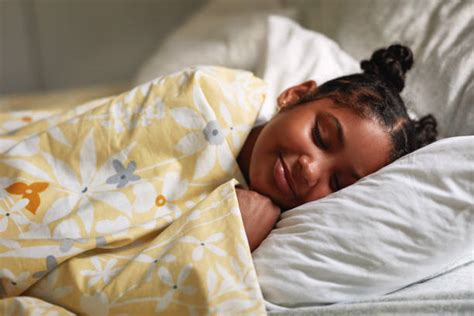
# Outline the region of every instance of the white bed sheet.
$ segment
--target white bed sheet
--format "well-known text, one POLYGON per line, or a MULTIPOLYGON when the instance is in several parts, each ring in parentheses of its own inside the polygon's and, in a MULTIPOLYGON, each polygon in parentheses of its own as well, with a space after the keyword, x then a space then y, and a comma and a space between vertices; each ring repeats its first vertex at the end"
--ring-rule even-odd
POLYGON ((268 305, 270 310, 269 315, 289 315, 293 316, 314 315, 368 315, 393 314, 416 315, 436 314, 441 315, 472 315, 474 312, 474 261, 447 273, 424 282, 415 284, 375 300, 366 300, 355 303, 345 304, 336 304, 325 306, 304 308, 282 309, 275 309, 268 305))

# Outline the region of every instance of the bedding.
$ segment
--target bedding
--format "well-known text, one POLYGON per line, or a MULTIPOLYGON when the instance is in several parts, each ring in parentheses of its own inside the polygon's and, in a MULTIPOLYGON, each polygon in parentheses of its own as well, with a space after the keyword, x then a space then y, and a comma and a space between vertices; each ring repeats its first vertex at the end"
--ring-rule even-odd
MULTIPOLYGON (((57 122, 56 117, 67 118, 60 113, 70 110, 72 115, 78 115, 80 112, 77 107, 83 104, 128 90, 128 85, 124 84, 112 85, 83 88, 62 90, 43 93, 34 93, 23 95, 15 95, 0 97, 0 135, 16 136, 17 140, 27 136, 32 124, 37 121, 43 120, 50 126, 54 126, 57 122)), ((4 151, 16 143, 13 137, 4 137, 0 139, 0 152, 4 151)), ((50 135, 56 136, 53 130, 50 135)), ((87 106, 84 106, 82 111, 86 110, 87 106)))
POLYGON ((345 75, 360 72, 359 63, 340 48, 338 44, 322 34, 305 29, 289 18, 276 15, 269 15, 266 20, 267 26, 266 38, 262 46, 263 53, 256 71, 257 76, 263 78, 268 85, 267 98, 259 114, 258 120, 259 124, 270 120, 277 111, 276 100, 280 93, 289 87, 296 85, 310 79, 315 80, 318 85, 335 78, 345 75))
POLYGON ((0 296, 0 309, 28 313, 47 312, 65 314, 77 313, 90 315, 163 313, 172 315, 194 313, 227 314, 231 313, 264 314, 265 310, 239 210, 234 185, 244 181, 235 161, 240 145, 252 127, 264 97, 264 83, 250 73, 214 67, 196 67, 151 81, 123 94, 94 101, 80 107, 35 122, 1 137, 12 142, 0 155, 0 296))
MULTIPOLYGON (((328 64, 336 67, 333 71, 319 64, 319 70, 326 70, 327 74, 338 73, 341 66, 344 74, 355 68, 346 68, 346 64, 338 64, 342 50, 358 61, 369 56, 375 49, 397 42, 410 46, 414 52, 415 63, 408 76, 403 96, 413 117, 430 112, 438 118, 440 137, 445 137, 474 134, 474 111, 472 111, 474 67, 474 56, 471 51, 474 40, 474 10, 472 1, 456 0, 451 1, 431 0, 410 1, 371 0, 351 1, 340 0, 328 1, 312 0, 270 1, 232 1, 212 0, 165 41, 143 65, 137 73, 136 82, 141 83, 170 70, 174 71, 192 63, 197 64, 213 64, 250 70, 269 83, 270 91, 277 91, 288 86, 271 87, 286 78, 279 76, 287 68, 293 69, 291 62, 305 66, 297 71, 309 74, 304 79, 312 78, 313 74, 324 77, 312 67, 318 63, 318 53, 313 54, 315 45, 311 44, 308 33, 318 32, 327 36, 341 48, 328 64), (289 23, 279 36, 277 29, 268 28, 268 16, 272 14, 282 15, 293 19, 307 28, 306 33, 289 23), (280 35, 281 46, 268 46, 270 37, 277 39, 280 35), (265 76, 265 65, 272 61, 272 76, 265 76), (304 59, 294 58, 305 52, 304 59), (270 54, 281 59, 267 58, 270 54), (286 35, 288 42, 282 41, 286 35), (297 42, 298 37, 304 42, 297 42)), ((266 105, 261 121, 276 111, 266 105)), ((313 43, 319 42, 316 34, 313 43)), ((318 45, 317 52, 324 46, 318 45)))
POLYGON ((131 88, 126 82, 121 84, 101 85, 82 88, 68 89, 43 92, 38 92, 26 94, 0 96, 0 115, 10 113, 8 112, 31 111, 35 112, 50 111, 63 111, 92 100, 118 94, 128 90, 131 88))
POLYGON ((474 139, 474 135, 443 139, 420 149, 398 160, 352 185, 316 202, 311 202, 283 213, 276 227, 254 252, 253 256, 264 298, 272 305, 286 307, 305 307, 336 303, 345 303, 376 298, 418 282, 429 279, 474 260, 474 139))
POLYGON ((294 309, 272 308, 268 315, 288 315, 292 316, 315 315, 341 316, 364 315, 471 315, 474 308, 474 294, 472 288, 474 281, 474 261, 465 265, 459 267, 447 273, 423 282, 417 283, 403 289, 387 295, 375 298, 344 304, 335 304, 323 306, 311 307, 305 307, 294 309))
POLYGON ((152 55, 144 61, 142 66, 138 70, 134 81, 137 85, 162 75, 173 72, 192 65, 219 65, 227 67, 248 70, 254 72, 261 62, 267 30, 266 20, 269 14, 277 14, 290 17, 295 17, 295 10, 288 8, 278 1, 267 0, 211 0, 201 9, 163 41, 152 55))
POLYGON ((289 18, 296 16, 295 11, 274 3, 265 10, 260 11, 242 12, 244 5, 240 4, 240 10, 232 11, 228 8, 222 15, 220 1, 211 1, 210 6, 205 8, 168 38, 150 58, 146 60, 138 72, 135 81, 139 84, 170 71, 174 71, 192 64, 213 64, 239 68, 252 71, 267 83, 267 97, 258 115, 257 124, 262 124, 270 119, 277 111, 275 99, 284 89, 309 79, 314 79, 319 84, 340 76, 360 71, 358 62, 341 49, 338 44, 322 34, 305 29, 289 18), (210 16, 219 12, 219 19, 210 16))
MULTIPOLYGON (((298 21, 336 40, 345 50, 358 59, 366 57, 376 48, 397 41, 413 46, 416 58, 415 68, 409 73, 407 85, 413 87, 405 91, 405 97, 414 114, 432 112, 442 121, 441 132, 443 136, 472 134, 472 78, 472 35, 472 1, 466 1, 383 1, 365 1, 363 6, 359 2, 302 0, 298 1, 279 1, 278 5, 285 3, 294 8, 298 6, 303 17, 298 21), (428 83, 425 78, 435 78, 428 83)), ((392 294, 360 300, 350 303, 319 306, 318 297, 313 297, 316 302, 307 302, 311 307, 285 308, 266 302, 267 306, 273 313, 303 315, 307 314, 338 315, 381 313, 399 314, 442 313, 469 313, 473 308, 472 263, 423 282, 414 284, 392 294)), ((255 32, 245 29, 250 36, 247 41, 233 41, 233 37, 227 34, 238 34, 239 28, 234 25, 231 32, 226 34, 222 24, 213 24, 212 20, 222 16, 222 9, 227 6, 226 1, 209 1, 210 10, 199 16, 200 21, 208 21, 213 27, 212 31, 222 28, 223 32, 213 44, 213 31, 209 37, 202 36, 196 41, 189 42, 200 29, 195 27, 198 19, 192 19, 186 25, 184 34, 179 30, 170 37, 169 43, 156 51, 157 58, 153 64, 144 64, 141 70, 149 79, 167 72, 153 74, 151 65, 155 66, 154 71, 160 71, 160 67, 172 66, 174 70, 180 69, 186 58, 180 58, 181 54, 190 53, 195 64, 218 64, 230 66, 227 62, 236 62, 238 67, 257 67, 249 70, 258 72, 262 77, 268 60, 255 57, 267 58, 269 52, 278 55, 276 51, 262 52, 270 42, 263 42, 269 33, 261 36, 262 24, 246 23, 255 32), (173 49, 173 43, 180 43, 180 50, 173 49), (200 55, 206 57, 202 61, 200 55)), ((52 305, 38 298, 12 298, 5 299, 11 309, 35 304, 52 305)), ((244 21, 248 21, 240 9, 232 7, 225 12, 228 17, 231 10, 244 21)), ((57 273, 46 282, 51 289, 57 281, 57 273)), ((273 57, 273 67, 282 67, 287 65, 273 57)), ((269 1, 259 1, 258 5, 261 13, 269 1)), ((287 267, 287 274, 298 273, 299 269, 287 267)), ((276 2, 269 4, 268 13, 273 12, 276 2)), ((287 27, 297 30, 289 21, 287 27)), ((265 78, 266 80, 280 80, 277 78, 265 78)), ((55 295, 63 291, 60 286, 55 295)), ((11 147, 11 142, 4 147, 11 147)), ((307 288, 304 283, 300 288, 307 288)), ((200 33, 205 35, 208 30, 200 33)), ((255 6, 255 1, 249 1, 255 6)))
POLYGON ((325 34, 334 40, 347 52, 358 60, 370 56, 374 49, 398 42, 410 46, 415 56, 415 62, 407 77, 406 86, 402 95, 409 104, 415 114, 433 113, 438 120, 440 136, 447 137, 474 134, 474 113, 473 109, 474 91, 474 56, 473 52, 474 34, 474 2, 470 0, 420 0, 416 1, 406 0, 367 0, 355 1, 335 0, 331 1, 295 0, 290 3, 300 8, 301 16, 300 22, 306 27, 325 34))

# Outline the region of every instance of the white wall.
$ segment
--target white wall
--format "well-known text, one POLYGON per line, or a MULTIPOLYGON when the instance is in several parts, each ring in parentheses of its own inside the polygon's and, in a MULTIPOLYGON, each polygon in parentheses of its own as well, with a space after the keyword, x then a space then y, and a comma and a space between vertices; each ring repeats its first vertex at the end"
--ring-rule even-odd
POLYGON ((207 0, 0 0, 0 94, 5 94, 68 88, 94 85, 119 83, 129 81, 143 60, 149 55, 165 36, 207 0))

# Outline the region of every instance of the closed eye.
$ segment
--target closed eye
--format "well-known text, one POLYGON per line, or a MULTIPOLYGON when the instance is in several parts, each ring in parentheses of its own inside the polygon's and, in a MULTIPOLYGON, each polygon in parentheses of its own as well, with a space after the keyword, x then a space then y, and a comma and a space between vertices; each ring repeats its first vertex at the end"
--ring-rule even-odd
POLYGON ((316 121, 313 128, 313 133, 312 131, 314 141, 317 146, 322 148, 323 149, 328 149, 329 147, 323 140, 320 133, 319 124, 317 120, 316 121))

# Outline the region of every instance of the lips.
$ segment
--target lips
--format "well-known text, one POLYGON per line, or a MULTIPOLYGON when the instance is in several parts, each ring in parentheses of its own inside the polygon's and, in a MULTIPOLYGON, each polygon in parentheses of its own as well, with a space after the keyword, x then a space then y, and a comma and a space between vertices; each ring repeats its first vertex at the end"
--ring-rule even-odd
POLYGON ((283 193, 288 196, 291 196, 292 198, 296 198, 295 192, 293 190, 290 185, 291 177, 283 159, 280 155, 275 164, 273 172, 275 182, 278 189, 283 193))

